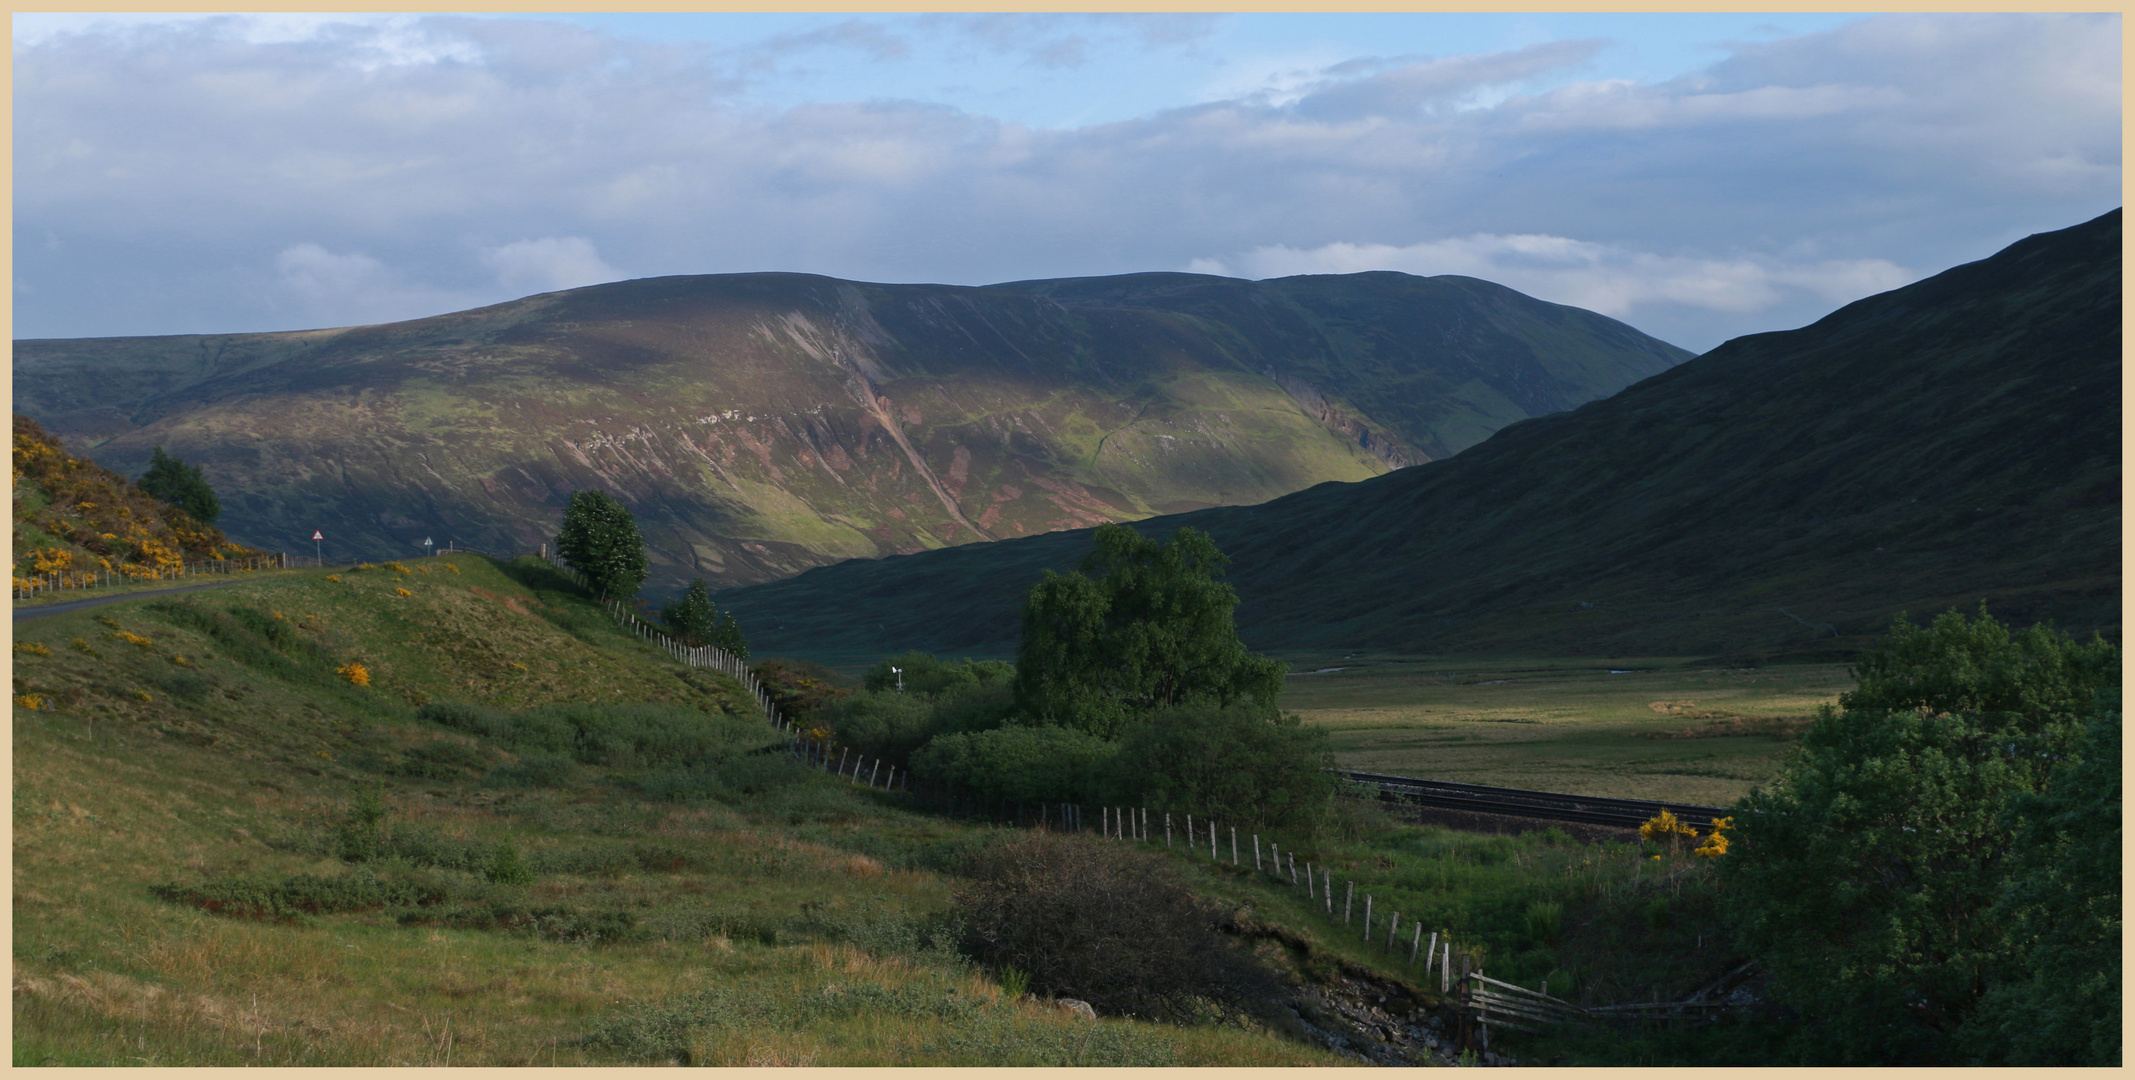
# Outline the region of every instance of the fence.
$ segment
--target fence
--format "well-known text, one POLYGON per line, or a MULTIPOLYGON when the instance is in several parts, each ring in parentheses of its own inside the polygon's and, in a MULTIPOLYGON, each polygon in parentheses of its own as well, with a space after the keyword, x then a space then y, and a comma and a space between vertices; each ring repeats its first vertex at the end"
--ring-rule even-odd
POLYGON ((92 571, 65 570, 14 579, 14 595, 17 600, 27 600, 63 591, 108 589, 144 581, 177 580, 192 577, 229 575, 262 570, 291 568, 295 563, 287 555, 277 553, 236 559, 201 560, 164 567, 133 566, 92 571))
MULTIPOLYGON (((1107 839, 1155 845, 1155 830, 1147 807, 1102 807, 1094 824, 1081 804, 986 799, 952 785, 927 783, 904 771, 800 728, 780 715, 774 700, 745 662, 720 648, 686 646, 646 622, 621 601, 607 600, 604 608, 627 630, 657 646, 682 663, 728 673, 749 690, 770 724, 784 736, 789 756, 855 784, 910 796, 937 811, 1056 831, 1094 832, 1107 839)), ((1481 948, 1456 945, 1449 928, 1428 931, 1416 920, 1404 924, 1399 910, 1386 914, 1383 937, 1374 932, 1376 897, 1366 892, 1360 909, 1354 880, 1340 883, 1339 925, 1391 957, 1407 946, 1407 968, 1427 985, 1435 972, 1441 995, 1456 998, 1463 1017, 1473 1016, 1482 1049, 1488 1051, 1491 1026, 1533 1032, 1546 1023, 1640 1020, 1712 1019, 1726 1006, 1710 998, 1713 990, 1747 970, 1747 965, 1685 1001, 1585 1007, 1484 975, 1481 948)), ((1307 894, 1308 901, 1332 923, 1337 921, 1337 886, 1330 868, 1307 860, 1301 873, 1295 854, 1251 831, 1242 840, 1237 825, 1223 826, 1212 818, 1162 812, 1163 844, 1198 857, 1205 834, 1209 859, 1242 868, 1249 844, 1254 872, 1307 894)), ((544 547, 538 555, 576 584, 591 588, 585 577, 552 557, 544 547)))

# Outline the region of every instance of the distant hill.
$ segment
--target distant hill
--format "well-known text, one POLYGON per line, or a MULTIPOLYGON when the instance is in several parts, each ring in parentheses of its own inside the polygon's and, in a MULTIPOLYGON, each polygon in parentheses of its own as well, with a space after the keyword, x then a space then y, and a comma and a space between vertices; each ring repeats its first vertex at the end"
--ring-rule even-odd
POLYGON ((258 546, 308 550, 313 529, 325 531, 327 552, 378 558, 413 552, 425 537, 505 551, 551 538, 572 489, 604 487, 633 507, 653 553, 655 589, 701 575, 719 586, 764 581, 830 562, 1274 498, 1328 480, 1356 480, 1455 454, 1508 424, 1602 397, 1691 355, 1612 320, 1472 279, 1375 273, 1254 282, 1176 273, 985 286, 871 285, 792 273, 667 277, 577 289, 451 315, 388 325, 290 333, 16 341, 15 407, 112 468, 137 473, 157 444, 202 467, 222 497, 226 530, 258 546))
MULTIPOLYGON (((1157 536, 1186 524, 1209 531, 1232 559, 1242 633, 1253 646, 1608 655, 1833 655, 1856 647, 1902 609, 1920 616, 1985 600, 2005 623, 2052 619, 2065 630, 2117 632, 2120 616, 2121 216, 2119 210, 2074 228, 2030 237, 1989 258, 1847 306, 1805 329, 1746 336, 1577 411, 1511 424, 1460 456, 1352 484, 1328 483, 1266 504, 1152 518, 1135 526, 1157 536)), ((1068 568, 1089 546, 1086 529, 969 548, 837 565, 722 595, 762 651, 830 654, 898 649, 998 651, 1013 647, 1021 593, 1043 568, 1068 568)))

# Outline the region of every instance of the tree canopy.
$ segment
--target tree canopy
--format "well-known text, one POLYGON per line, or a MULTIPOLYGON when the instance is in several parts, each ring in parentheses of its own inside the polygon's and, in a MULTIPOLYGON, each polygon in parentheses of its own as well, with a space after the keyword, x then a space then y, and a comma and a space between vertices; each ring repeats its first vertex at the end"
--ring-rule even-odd
MULTIPOLYGON (((2043 875, 2034 848, 2049 842, 2092 851, 2103 842, 2025 821, 2067 811, 2067 798, 2036 801, 2033 795, 2098 779, 2071 769, 2083 759, 2086 728, 2119 680, 2118 648, 2100 639, 2084 645, 2042 626, 2014 635, 1982 611, 1976 620, 1951 611, 1923 630, 1903 620, 1853 668, 1860 687, 1820 714, 1771 787, 1753 792, 1738 805, 1730 854, 1722 861, 1745 943, 1777 977, 1784 995, 1809 1020, 1802 1048, 1808 1064, 1999 1062, 2006 1042, 1959 1037, 1979 1024, 1980 1003, 1992 990, 2029 984, 2041 960, 2007 907, 2013 886, 2029 875, 2038 899, 2021 909, 2034 914, 2077 895, 2113 895, 2113 953, 2117 957, 2118 865, 2108 879, 2069 881, 2085 864, 2049 861, 2062 876, 2043 875)), ((2118 850, 2116 801, 2110 846, 2118 850)))
POLYGON ((642 538, 632 514, 621 502, 599 490, 575 490, 566 507, 563 525, 558 537, 558 552, 565 562, 585 576, 602 597, 626 597, 634 595, 647 577, 649 568, 642 538))
POLYGON ((1189 526, 1160 543, 1122 525, 1105 525, 1093 531, 1094 549, 1073 573, 1048 573, 1027 593, 1014 684, 1017 706, 1037 722, 1063 725, 1109 739, 1118 737, 1138 713, 1195 702, 1225 705, 1247 702, 1271 708, 1282 687, 1283 663, 1250 653, 1238 638, 1233 617, 1238 595, 1217 579, 1228 561, 1207 535, 1189 526))
POLYGON ((720 611, 710 598, 709 590, 702 578, 696 578, 679 598, 662 608, 662 619, 685 643, 695 646, 710 645, 724 650, 738 659, 747 660, 749 655, 747 642, 731 613, 720 611))
POLYGON ((168 455, 162 447, 153 448, 149 469, 135 482, 138 488, 156 499, 183 510, 196 521, 204 525, 211 524, 220 516, 219 499, 205 479, 199 467, 168 455))

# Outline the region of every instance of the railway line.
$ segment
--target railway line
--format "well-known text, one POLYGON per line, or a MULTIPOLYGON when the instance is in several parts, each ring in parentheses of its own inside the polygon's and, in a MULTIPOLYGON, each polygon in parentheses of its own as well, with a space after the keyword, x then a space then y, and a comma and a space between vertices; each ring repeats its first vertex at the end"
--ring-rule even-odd
POLYGON ((1633 829, 1666 809, 1683 822, 1706 832, 1715 820, 1731 814, 1725 808, 1647 800, 1623 799, 1528 790, 1336 769, 1337 774, 1354 782, 1372 785, 1402 801, 1423 806, 1633 829))

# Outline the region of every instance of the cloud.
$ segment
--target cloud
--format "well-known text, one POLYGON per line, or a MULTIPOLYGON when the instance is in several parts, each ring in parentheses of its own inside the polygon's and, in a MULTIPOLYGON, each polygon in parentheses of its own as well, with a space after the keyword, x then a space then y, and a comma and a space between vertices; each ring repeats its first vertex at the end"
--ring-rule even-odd
MULTIPOLYGON (((1279 93, 1251 92, 1120 122, 1043 130, 929 102, 820 103, 775 109, 744 97, 754 65, 773 53, 667 47, 535 19, 356 18, 273 34, 221 19, 47 35, 15 46, 15 272, 38 287, 15 303, 17 332, 42 336, 286 328, 291 317, 362 321, 414 317, 617 276, 791 270, 878 281, 984 282, 1139 271, 1208 261, 1248 275, 1378 267, 1489 277, 1558 301, 1630 314, 1640 328, 1697 349, 1739 333, 1807 322, 1861 291, 1985 255, 2029 232, 2075 224, 2120 202, 2119 16, 1900 16, 1868 18, 1822 33, 1744 44, 1696 75, 1654 85, 1596 79, 1534 92, 1527 81, 1582 71, 1598 44, 1569 40, 1468 57, 1329 57, 1299 64, 1279 93)), ((1038 65, 1144 49, 1206 31, 1205 21, 942 15, 857 22, 811 46, 893 57, 893 42, 932 32, 1038 65)))
POLYGON ((1831 307, 1907 284, 1919 276, 1887 261, 1874 259, 1786 263, 1759 257, 1724 259, 1671 256, 1555 236, 1477 234, 1404 246, 1334 243, 1307 250, 1278 246, 1258 248, 1227 260, 1200 258, 1189 263, 1189 272, 1258 278, 1391 270, 1424 276, 1461 275, 1499 283, 1536 297, 1625 319, 1662 304, 1735 314, 1766 311, 1801 293, 1831 307))
POLYGON ((316 243, 302 242, 283 249, 272 260, 277 308, 294 311, 320 325, 357 325, 404 319, 418 313, 438 313, 469 305, 470 298, 464 293, 427 287, 411 282, 379 260, 359 251, 337 254, 316 243))
MULTIPOLYGON (((1607 43, 1597 40, 1575 40, 1544 43, 1504 53, 1451 57, 1414 62, 1354 79, 1331 79, 1306 91, 1291 107, 1298 115, 1336 122, 1366 116, 1399 116, 1426 106, 1450 104, 1483 89, 1529 79, 1587 62, 1607 43)), ((1358 61, 1331 68, 1329 74, 1344 74, 1359 69, 1358 61)))
POLYGON ((523 240, 483 250, 480 260, 495 271, 497 284, 511 290, 554 291, 619 280, 625 276, 602 260, 592 242, 583 236, 523 240))

